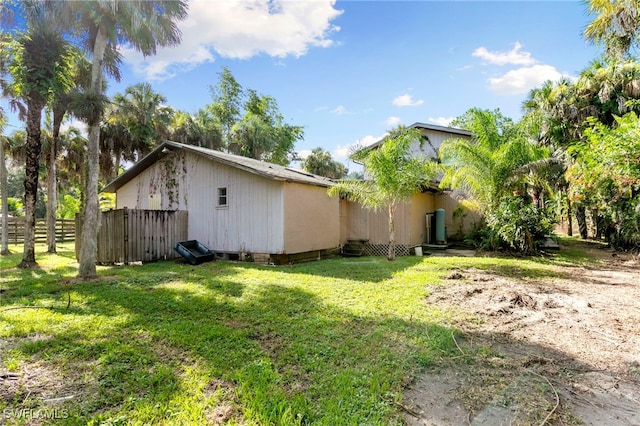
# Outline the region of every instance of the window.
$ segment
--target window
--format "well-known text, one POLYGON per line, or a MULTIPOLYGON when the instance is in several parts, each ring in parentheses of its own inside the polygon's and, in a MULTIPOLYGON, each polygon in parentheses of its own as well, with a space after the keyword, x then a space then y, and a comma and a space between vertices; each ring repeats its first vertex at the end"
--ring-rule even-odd
POLYGON ((217 189, 217 206, 220 207, 227 207, 228 205, 227 192, 227 188, 225 187, 221 187, 217 189))

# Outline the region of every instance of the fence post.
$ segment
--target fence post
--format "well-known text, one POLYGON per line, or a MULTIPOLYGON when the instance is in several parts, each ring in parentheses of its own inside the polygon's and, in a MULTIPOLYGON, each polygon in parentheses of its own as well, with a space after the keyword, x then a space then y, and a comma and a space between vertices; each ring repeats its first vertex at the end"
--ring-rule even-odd
POLYGON ((124 253, 125 265, 129 265, 128 252, 128 238, 128 208, 124 206, 123 213, 123 237, 124 253))

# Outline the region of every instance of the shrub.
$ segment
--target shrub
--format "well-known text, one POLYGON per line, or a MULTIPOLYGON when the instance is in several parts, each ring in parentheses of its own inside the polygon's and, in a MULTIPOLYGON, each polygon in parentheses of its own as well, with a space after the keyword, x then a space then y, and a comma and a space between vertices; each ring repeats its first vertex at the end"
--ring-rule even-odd
MULTIPOLYGON (((24 215, 24 208, 23 204, 20 199, 11 197, 8 197, 7 202, 7 206, 9 214, 15 217, 19 217, 24 215)), ((0 205, 1 207, 1 202, 0 205)))
POLYGON ((514 196, 504 198, 499 204, 497 210, 488 215, 487 222, 490 229, 499 236, 503 243, 509 248, 522 253, 536 252, 540 246, 553 231, 554 222, 550 213, 538 207, 525 197, 514 196))

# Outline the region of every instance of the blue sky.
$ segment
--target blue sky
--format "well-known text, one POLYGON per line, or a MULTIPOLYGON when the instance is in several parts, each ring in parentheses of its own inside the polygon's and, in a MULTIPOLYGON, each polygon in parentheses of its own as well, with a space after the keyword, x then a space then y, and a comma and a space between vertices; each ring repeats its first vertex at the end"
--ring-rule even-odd
POLYGON ((547 79, 556 80, 563 76, 576 77, 602 50, 586 43, 580 34, 590 19, 583 1, 334 1, 328 0, 270 1, 254 0, 241 2, 196 0, 191 2, 189 18, 179 24, 183 32, 183 43, 178 47, 159 50, 157 55, 146 59, 124 46, 123 80, 119 83, 109 81, 109 96, 139 82, 148 81, 156 91, 166 96, 168 105, 193 113, 211 101, 209 87, 217 82, 220 69, 227 66, 241 85, 276 98, 287 123, 305 126, 305 137, 295 148, 303 154, 318 146, 330 151, 335 158, 353 166, 346 158, 350 145, 372 143, 397 124, 408 125, 418 121, 444 125, 471 107, 498 109, 515 120, 521 116, 521 105, 529 90, 547 79))

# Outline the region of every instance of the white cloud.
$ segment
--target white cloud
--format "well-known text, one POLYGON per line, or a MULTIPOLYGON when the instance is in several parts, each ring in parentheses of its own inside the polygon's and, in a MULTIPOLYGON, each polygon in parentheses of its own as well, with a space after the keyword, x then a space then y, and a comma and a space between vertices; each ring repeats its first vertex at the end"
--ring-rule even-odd
POLYGON ((343 13, 335 7, 335 0, 299 1, 267 0, 231 0, 217 1, 193 0, 189 3, 189 15, 186 20, 179 22, 178 26, 182 32, 182 41, 180 45, 170 48, 160 48, 156 55, 145 58, 138 52, 126 46, 122 50, 125 62, 131 64, 136 72, 145 75, 148 80, 163 80, 171 77, 180 71, 190 70, 204 62, 214 62, 214 53, 229 58, 245 59, 263 53, 273 57, 282 58, 289 56, 299 57, 305 54, 310 47, 329 47, 335 43, 331 37, 333 33, 339 31, 339 27, 330 22, 343 13))
POLYGON ((399 117, 398 117, 393 116, 389 117, 385 120, 385 124, 389 126, 396 126, 400 124, 401 122, 401 118, 399 117))
POLYGON ((413 100, 412 95, 408 94, 404 94, 397 97, 393 99, 392 104, 396 106, 402 107, 407 106, 418 106, 423 104, 425 102, 422 100, 413 100))
POLYGON ((349 111, 342 105, 337 106, 337 107, 330 111, 332 114, 341 115, 349 114, 349 111))
POLYGON ((515 65, 520 67, 512 69, 497 77, 488 78, 489 90, 500 95, 518 95, 525 94, 533 88, 538 86, 548 80, 556 81, 562 77, 572 78, 571 76, 561 73, 553 65, 541 64, 529 52, 521 50, 523 46, 520 42, 516 42, 511 50, 501 52, 489 51, 484 47, 477 48, 471 55, 480 58, 484 61, 484 65, 496 65, 500 66, 509 65, 515 65))
POLYGON ((333 159, 341 161, 342 160, 348 159, 349 156, 351 152, 351 147, 354 145, 338 145, 332 152, 331 154, 333 159))
POLYGON ((550 65, 535 65, 530 67, 523 67, 509 71, 503 75, 499 77, 489 79, 489 87, 491 91, 501 95, 516 95, 528 93, 532 89, 539 86, 548 80, 556 81, 563 77, 571 77, 561 73, 554 67, 550 65))
POLYGON ((331 153, 333 158, 340 161, 348 159, 350 154, 352 153, 354 149, 368 146, 384 138, 389 133, 384 133, 383 135, 379 136, 368 135, 358 140, 351 144, 347 145, 340 145, 335 148, 331 153))
POLYGON ((450 124, 455 118, 456 117, 429 117, 427 121, 435 124, 448 127, 450 124))
POLYGON ((505 65, 509 64, 514 65, 521 65, 526 66, 536 64, 538 61, 533 58, 530 52, 519 50, 523 47, 521 43, 516 42, 511 50, 502 52, 490 51, 484 47, 480 47, 474 50, 472 56, 483 59, 487 63, 497 65, 505 65))
POLYGON ((159 48, 156 55, 145 58, 141 53, 130 47, 121 47, 120 49, 126 63, 129 63, 133 68, 135 73, 142 75, 148 80, 165 80, 174 76, 179 72, 184 72, 193 69, 199 65, 208 62, 214 62, 214 56, 208 49, 202 46, 193 45, 189 46, 187 40, 188 45, 183 42, 180 47, 168 48, 159 48))

